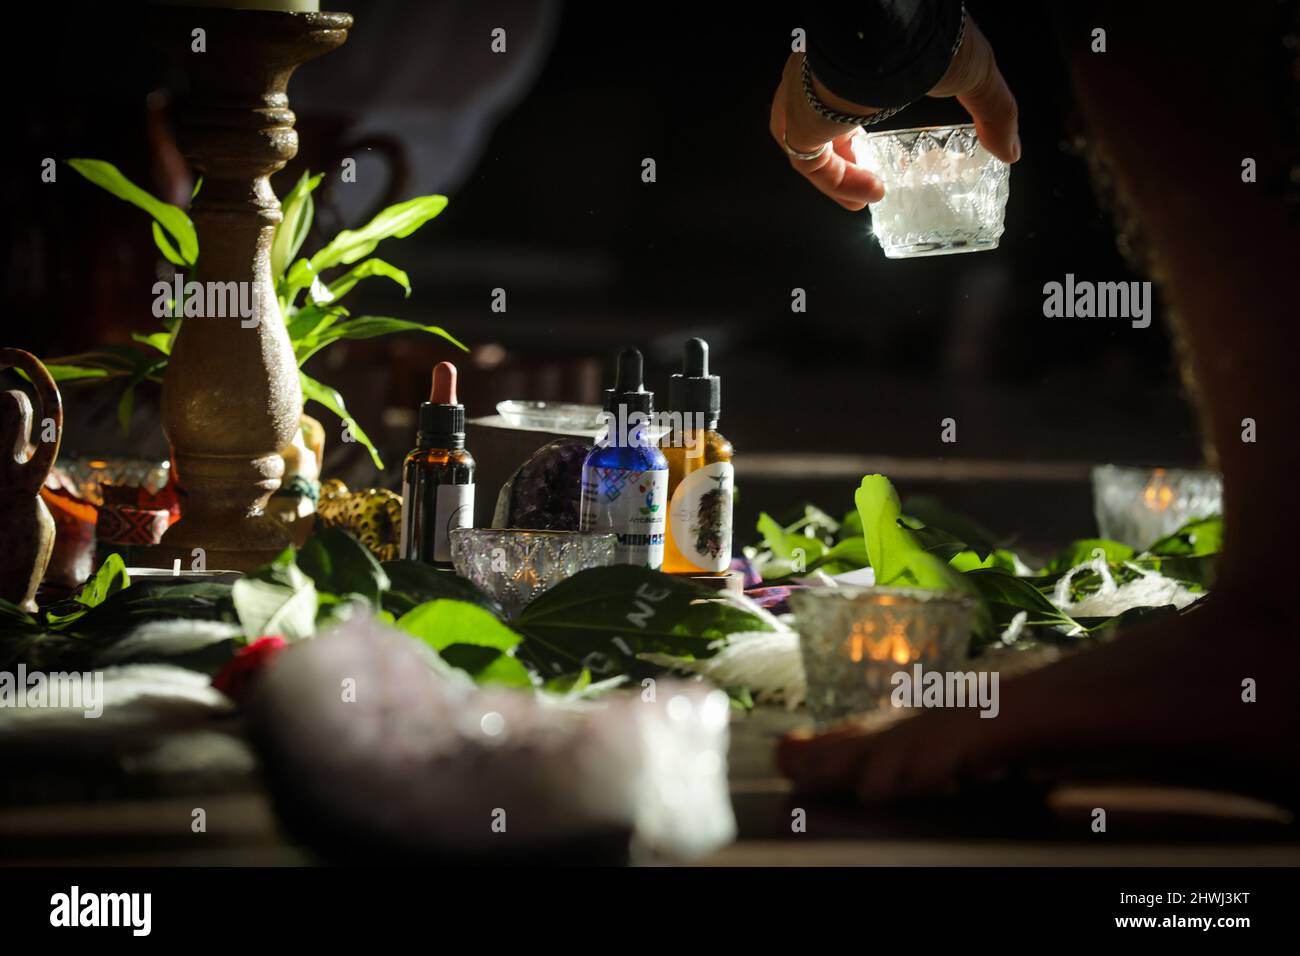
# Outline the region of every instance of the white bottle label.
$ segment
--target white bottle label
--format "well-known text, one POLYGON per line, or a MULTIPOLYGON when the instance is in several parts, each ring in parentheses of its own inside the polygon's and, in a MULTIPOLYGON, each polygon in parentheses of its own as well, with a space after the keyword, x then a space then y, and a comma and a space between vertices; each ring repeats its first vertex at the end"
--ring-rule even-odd
POLYGON ((730 462, 717 462, 688 473, 674 491, 669 509, 673 543, 684 558, 705 573, 725 572, 730 565, 732 544, 732 510, 734 479, 734 468, 730 462))
POLYGON ((402 486, 402 512, 399 547, 399 557, 404 560, 409 558, 408 548, 411 538, 410 526, 413 512, 416 506, 413 500, 411 487, 409 482, 404 476, 402 486))
POLYGON ((638 565, 656 570, 662 568, 667 514, 667 470, 635 471, 619 468, 584 468, 582 496, 581 531, 589 533, 614 533, 618 538, 615 553, 615 563, 638 565))
POLYGON ((450 532, 454 529, 471 527, 473 519, 474 495, 474 484, 448 484, 438 485, 436 498, 433 559, 438 562, 450 562, 452 558, 450 547, 450 532))

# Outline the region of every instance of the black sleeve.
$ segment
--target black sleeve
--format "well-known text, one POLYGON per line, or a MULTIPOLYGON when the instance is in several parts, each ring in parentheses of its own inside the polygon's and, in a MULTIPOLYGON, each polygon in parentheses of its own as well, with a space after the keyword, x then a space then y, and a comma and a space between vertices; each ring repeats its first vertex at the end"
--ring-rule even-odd
POLYGON ((951 60, 963 16, 961 0, 826 0, 807 4, 803 15, 807 40, 807 54, 813 75, 834 94, 864 106, 880 108, 903 105, 924 95, 942 78, 951 60))

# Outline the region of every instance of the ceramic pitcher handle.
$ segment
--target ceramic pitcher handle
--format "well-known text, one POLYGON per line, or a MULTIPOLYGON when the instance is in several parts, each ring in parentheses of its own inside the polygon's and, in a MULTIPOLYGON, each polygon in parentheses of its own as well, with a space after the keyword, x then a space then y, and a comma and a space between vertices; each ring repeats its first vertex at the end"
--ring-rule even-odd
MULTIPOLYGON (((45 366, 32 354, 16 348, 2 348, 0 352, 0 371, 15 367, 26 373, 32 382, 40 403, 40 414, 34 418, 34 429, 39 437, 44 419, 52 419, 56 428, 53 442, 35 441, 35 451, 29 461, 11 464, 9 472, 14 478, 13 486, 26 490, 33 496, 38 494, 54 464, 62 438, 63 416, 60 392, 45 366)), ((0 453, 8 454, 8 449, 0 449, 0 453)))

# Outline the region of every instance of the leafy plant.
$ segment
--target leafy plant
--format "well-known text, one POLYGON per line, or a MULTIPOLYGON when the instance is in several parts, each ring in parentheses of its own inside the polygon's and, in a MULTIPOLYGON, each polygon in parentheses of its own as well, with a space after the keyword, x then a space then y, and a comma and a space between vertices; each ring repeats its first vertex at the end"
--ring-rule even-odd
POLYGON ((860 522, 855 511, 840 522, 814 506, 807 504, 800 519, 785 527, 766 513, 760 514, 758 529, 763 538, 763 548, 749 548, 745 552, 768 583, 779 583, 781 579, 800 576, 820 570, 830 576, 863 567, 869 563, 860 522))
MULTIPOLYGON (((866 567, 874 568, 876 584, 965 593, 980 602, 972 635, 972 650, 979 650, 995 641, 1015 620, 1039 640, 1073 640, 1163 613, 1172 613, 1173 607, 1134 607, 1114 617, 1078 618, 1059 607, 1054 592, 1063 575, 1074 570, 1068 589, 1069 604, 1074 605, 1103 586, 1106 576, 1120 587, 1155 571, 1195 593, 1212 585, 1215 560, 1222 543, 1222 520, 1217 517, 1198 519, 1140 553, 1119 542, 1091 537, 1070 543, 1036 572, 973 520, 947 511, 931 499, 909 499, 905 514, 892 484, 882 475, 865 476, 854 498, 858 508, 839 523, 811 504, 804 507, 804 518, 784 527, 766 514, 760 516, 757 528, 763 545, 745 550, 768 584, 789 580, 792 555, 802 548, 809 560, 808 567, 839 573, 866 567)), ((1033 644, 1033 637, 1016 646, 1033 644)))
MULTIPOLYGON (((421 196, 386 208, 358 230, 344 230, 311 256, 297 258, 315 217, 312 194, 321 183, 323 174, 304 173, 282 202, 282 218, 272 242, 270 260, 277 301, 297 361, 304 402, 315 401, 345 422, 352 436, 368 450, 377 469, 385 467, 373 443, 351 415, 340 392, 300 371, 302 366, 319 351, 338 341, 367 339, 412 330, 440 336, 464 351, 466 347, 441 327, 385 316, 352 316, 340 302, 361 280, 377 277, 395 282, 409 297, 411 288, 407 273, 379 258, 367 258, 384 239, 407 237, 443 211, 448 200, 440 195, 421 196), (328 272, 350 266, 328 280, 328 272)), ((88 352, 52 359, 46 364, 56 381, 123 378, 127 381, 117 409, 122 429, 129 430, 136 388, 145 381, 160 383, 185 314, 183 302, 172 301, 161 331, 133 334, 134 345, 107 345, 88 352)), ((101 160, 70 159, 67 164, 86 179, 151 216, 152 236, 161 255, 179 269, 196 266, 200 252, 195 227, 186 212, 140 189, 111 164, 101 160)))
POLYGON ((100 665, 100 655, 142 624, 183 619, 233 624, 236 620, 230 585, 213 582, 178 584, 149 580, 131 582, 120 556, 112 554, 75 596, 29 613, 0 598, 0 669, 8 669, 20 661, 35 669, 72 667, 82 669, 100 665))
POLYGON ((642 653, 656 653, 680 657, 708 657, 730 633, 772 630, 767 620, 731 603, 715 600, 718 594, 689 582, 630 564, 584 570, 536 597, 512 624, 525 637, 519 653, 547 677, 586 669, 597 678, 618 675, 638 676, 655 671, 637 658, 642 653))
MULTIPOLYGON (((620 566, 586 570, 541 595, 513 620, 505 620, 498 605, 462 577, 411 560, 380 564, 349 532, 329 528, 230 584, 179 584, 129 580, 120 558, 112 555, 76 597, 33 615, 0 600, 0 667, 22 660, 30 666, 96 667, 128 634, 144 623, 181 619, 222 623, 227 629, 214 631, 232 653, 239 643, 274 633, 289 640, 305 639, 358 613, 373 614, 416 638, 479 683, 518 687, 541 687, 566 696, 590 695, 626 677, 660 670, 636 658, 642 653, 706 657, 731 633, 770 629, 767 620, 734 604, 717 601, 717 593, 648 569, 620 566)), ((133 660, 151 659, 148 646, 133 650, 133 660)), ((204 664, 219 667, 223 660, 204 657, 204 664)), ((155 656, 173 660, 166 651, 155 656)))

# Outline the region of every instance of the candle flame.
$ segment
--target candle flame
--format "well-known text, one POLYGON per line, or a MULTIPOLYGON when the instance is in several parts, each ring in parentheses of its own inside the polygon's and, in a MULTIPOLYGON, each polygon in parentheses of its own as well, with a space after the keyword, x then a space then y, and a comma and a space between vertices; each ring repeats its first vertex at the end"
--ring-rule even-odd
POLYGON ((1143 493, 1143 501, 1148 510, 1159 512, 1163 512, 1169 508, 1174 499, 1174 490, 1164 481, 1165 469, 1156 469, 1153 474, 1143 493))
POLYGON ((905 641, 901 637, 896 639, 893 649, 892 656, 895 663, 901 665, 908 663, 911 655, 910 649, 905 641))
POLYGON ((907 626, 906 621, 897 621, 890 624, 884 636, 876 637, 875 633, 877 629, 875 621, 858 621, 854 623, 846 644, 849 659, 854 663, 860 663, 866 658, 876 661, 891 661, 902 666, 914 658, 913 649, 906 636, 907 626))

